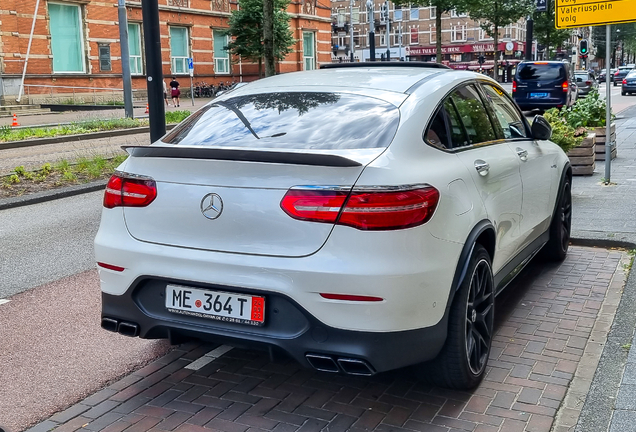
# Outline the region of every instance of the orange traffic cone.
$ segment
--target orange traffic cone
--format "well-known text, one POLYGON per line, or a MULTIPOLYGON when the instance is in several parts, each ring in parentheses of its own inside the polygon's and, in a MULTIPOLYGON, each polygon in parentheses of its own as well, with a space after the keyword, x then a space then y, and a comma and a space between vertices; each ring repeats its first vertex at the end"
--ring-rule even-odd
POLYGON ((145 113, 149 113, 149 105, 147 102, 145 113))
POLYGON ((17 115, 15 112, 13 115, 13 120, 11 126, 11 127, 15 127, 20 126, 17 120, 17 115))

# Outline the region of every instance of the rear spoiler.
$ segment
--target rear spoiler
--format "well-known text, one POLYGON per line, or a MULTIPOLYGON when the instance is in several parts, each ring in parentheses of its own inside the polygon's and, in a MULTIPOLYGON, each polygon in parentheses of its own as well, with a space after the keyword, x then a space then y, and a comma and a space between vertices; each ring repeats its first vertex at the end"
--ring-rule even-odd
POLYGON ((174 147, 144 146, 121 146, 130 156, 139 157, 198 159, 223 160, 254 162, 336 167, 355 167, 363 165, 354 160, 339 155, 308 153, 282 152, 277 151, 245 150, 210 148, 174 147))

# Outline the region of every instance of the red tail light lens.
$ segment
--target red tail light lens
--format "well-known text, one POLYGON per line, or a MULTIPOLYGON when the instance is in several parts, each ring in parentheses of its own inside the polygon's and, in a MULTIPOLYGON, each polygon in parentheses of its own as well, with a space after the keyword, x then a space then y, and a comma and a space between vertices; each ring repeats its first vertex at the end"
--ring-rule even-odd
POLYGON ((562 88, 564 92, 567 92, 569 88, 569 84, 568 81, 564 81, 562 84, 562 88))
POLYGON ((626 79, 623 79, 622 82, 622 84, 626 84, 626 79))
POLYGON ((513 80, 512 83, 512 91, 513 93, 517 91, 517 85, 516 81, 513 80))
POLYGON ((588 85, 588 86, 592 84, 592 82, 588 80, 587 82, 586 80, 586 85, 588 85))
POLYGON ((354 189, 348 198, 345 192, 333 190, 308 190, 304 189, 288 191, 281 203, 281 207, 287 214, 296 219, 345 225, 362 230, 393 230, 414 227, 425 223, 432 217, 439 200, 439 193, 437 189, 427 185, 419 185, 394 188, 354 189))
POLYGON ((128 176, 123 173, 116 173, 110 179, 106 187, 103 204, 107 208, 112 208, 120 206, 127 207, 144 207, 150 204, 157 196, 156 182, 152 179, 148 177, 136 177, 128 176))

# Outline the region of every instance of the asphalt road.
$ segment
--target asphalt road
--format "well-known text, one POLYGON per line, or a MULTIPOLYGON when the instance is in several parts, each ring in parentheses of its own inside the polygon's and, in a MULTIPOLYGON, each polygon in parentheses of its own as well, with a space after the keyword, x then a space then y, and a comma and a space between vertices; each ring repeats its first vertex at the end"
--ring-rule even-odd
POLYGON ((102 191, 91 193, 28 206, 0 211, 0 299, 6 298, 34 287, 94 268, 93 240, 98 229, 102 206, 102 191))

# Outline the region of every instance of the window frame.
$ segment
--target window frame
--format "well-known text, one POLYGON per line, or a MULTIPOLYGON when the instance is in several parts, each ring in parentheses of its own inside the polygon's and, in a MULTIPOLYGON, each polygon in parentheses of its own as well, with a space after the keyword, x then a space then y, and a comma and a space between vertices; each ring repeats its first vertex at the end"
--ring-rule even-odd
POLYGON ((315 32, 311 31, 302 31, 303 40, 303 70, 315 70, 317 67, 316 44, 316 36, 315 32), (305 35, 310 34, 312 39, 312 56, 305 56, 305 35), (307 60, 312 60, 312 68, 307 68, 307 60))
POLYGON ((66 3, 64 2, 48 1, 46 11, 48 19, 47 25, 49 29, 49 34, 51 37, 51 44, 52 45, 51 22, 50 24, 51 19, 48 5, 54 4, 55 5, 59 5, 67 7, 76 7, 78 11, 79 37, 81 58, 80 61, 82 67, 82 71, 55 71, 55 63, 53 50, 51 45, 51 68, 52 74, 87 74, 87 66, 86 62, 87 58, 85 50, 86 49, 85 36, 85 31, 83 23, 83 17, 84 9, 82 4, 66 3))
MULTIPOLYGON (((217 56, 216 49, 213 53, 214 73, 216 75, 231 75, 231 70, 230 53, 226 50, 222 50, 226 53, 226 57, 217 56), (223 64, 225 71, 220 71, 220 69, 224 69, 218 67, 218 64, 223 64)), ((229 35, 225 35, 221 34, 216 36, 216 31, 221 29, 213 29, 212 42, 213 40, 213 49, 214 47, 214 39, 217 37, 225 37, 225 45, 229 44, 229 35)))
POLYGON ((190 34, 188 26, 178 26, 170 25, 169 28, 170 50, 170 56, 171 74, 176 75, 188 75, 188 67, 187 60, 190 54, 190 34), (172 42, 172 29, 184 29, 186 38, 185 40, 186 44, 186 56, 174 56, 172 50, 173 49, 172 42), (176 68, 176 61, 181 61, 183 68, 183 72, 178 72, 176 68))
MULTIPOLYGON (((134 55, 130 54, 130 49, 129 52, 130 65, 132 66, 134 60, 138 64, 140 71, 138 72, 133 72, 131 67, 131 75, 137 76, 144 75, 144 64, 143 60, 144 58, 143 54, 142 33, 142 27, 141 23, 135 22, 128 22, 128 26, 137 26, 139 29, 138 33, 139 38, 138 42, 140 55, 134 55)), ((127 32, 130 34, 130 31, 127 32)))
POLYGON ((411 27, 409 30, 409 45, 415 45, 419 44, 419 28, 415 27, 411 27), (414 43, 413 38, 414 34, 416 36, 416 40, 414 43), (415 32, 413 31, 414 29, 415 31, 415 32))
MULTIPOLYGON (((469 80, 458 84, 449 90, 437 104, 432 112, 435 113, 429 119, 422 133, 422 141, 428 146, 440 151, 448 153, 455 153, 493 145, 506 144, 510 141, 521 140, 521 138, 511 139, 505 139, 496 137, 494 140, 486 141, 475 144, 471 143, 465 146, 448 148, 441 148, 431 143, 427 139, 427 133, 434 119, 440 108, 444 108, 445 101, 456 91, 461 88, 472 85, 476 89, 485 110, 495 134, 497 136, 496 129, 492 123, 493 121, 492 116, 489 110, 487 102, 484 97, 480 84, 490 84, 490 82, 478 80, 469 80)), ((448 118, 444 118, 447 130, 446 133, 450 140, 450 132, 448 118)), ((460 117, 464 134, 468 138, 469 136, 466 130, 463 122, 460 117)), ((526 129, 528 129, 527 121, 523 116, 526 129)), ((523 140, 532 140, 531 134, 529 138, 523 138, 523 140)), ((444 117, 448 116, 444 109, 444 117)))

